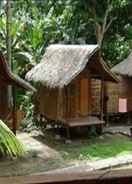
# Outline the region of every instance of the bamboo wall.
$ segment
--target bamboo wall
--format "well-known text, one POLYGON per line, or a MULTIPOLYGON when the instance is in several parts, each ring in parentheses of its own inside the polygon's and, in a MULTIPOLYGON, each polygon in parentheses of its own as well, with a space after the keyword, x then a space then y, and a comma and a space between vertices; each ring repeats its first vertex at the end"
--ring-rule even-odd
MULTIPOLYGON (((128 111, 132 111, 132 78, 126 77, 120 77, 120 82, 118 83, 109 82, 105 82, 105 88, 106 86, 105 94, 103 95, 108 96, 107 107, 107 112, 110 113, 117 113, 118 111, 119 102, 119 98, 126 98, 127 100, 127 109, 128 111)), ((100 102, 101 82, 100 80, 92 79, 92 113, 94 114, 98 114, 99 111, 100 113, 100 102)))
POLYGON ((94 114, 99 114, 100 113, 100 109, 101 95, 100 96, 101 92, 101 81, 100 80, 92 79, 91 80, 91 87, 92 101, 92 105, 91 103, 92 108, 91 113, 94 114))
POLYGON ((61 89, 61 95, 60 93, 60 89, 52 89, 41 86, 37 93, 35 97, 34 104, 35 102, 35 111, 37 114, 41 114, 46 117, 50 119, 57 120, 66 120, 79 117, 87 117, 90 113, 91 115, 91 85, 90 80, 91 82, 90 76, 87 70, 84 70, 80 75, 67 86, 65 88, 61 89))
MULTIPOLYGON (((59 109, 61 109, 62 117, 62 119, 67 119, 80 117, 90 115, 88 114, 98 115, 100 114, 101 90, 101 82, 100 80, 92 79, 91 80, 89 88, 86 91, 89 93, 89 97, 85 100, 80 100, 81 91, 86 89, 81 89, 80 82, 80 78, 79 78, 75 80, 63 90, 62 95, 61 105, 59 109), (88 100, 88 106, 86 110, 86 108, 82 109, 83 103, 86 107, 86 100, 88 100), (80 112, 84 110, 84 113, 80 112)), ((120 77, 120 82, 118 83, 106 82, 105 84, 106 90, 104 96, 108 96, 107 107, 107 112, 110 113, 118 113, 119 98, 126 98, 127 100, 127 109, 128 111, 132 111, 132 78, 124 77, 120 77)), ((37 99, 36 108, 39 112, 41 114, 48 116, 49 118, 52 117, 52 119, 57 120, 58 118, 58 103, 59 98, 58 91, 57 89, 50 89, 42 87, 41 87, 37 94, 37 99)))
POLYGON ((117 83, 107 83, 107 94, 109 98, 107 106, 108 112, 113 113, 113 112, 116 113, 118 112, 119 98, 126 98, 127 100, 127 109, 128 111, 132 111, 132 78, 126 77, 120 77, 120 82, 116 84, 117 83))
MULTIPOLYGON (((72 82, 61 91, 61 95, 59 89, 52 89, 44 87, 41 86, 37 93, 36 98, 35 106, 36 112, 45 116, 51 119, 58 120, 58 118, 63 120, 73 118, 81 117, 85 117, 89 115, 100 115, 101 113, 101 84, 101 80, 93 79, 92 76, 91 70, 90 70, 86 67, 72 82)), ((109 95, 108 110, 110 112, 114 111, 114 112, 118 110, 118 106, 116 105, 117 101, 117 96, 115 91, 116 87, 117 84, 109 83, 108 89, 109 87, 108 93, 112 93, 109 95), (114 106, 113 104, 114 101, 114 106)))

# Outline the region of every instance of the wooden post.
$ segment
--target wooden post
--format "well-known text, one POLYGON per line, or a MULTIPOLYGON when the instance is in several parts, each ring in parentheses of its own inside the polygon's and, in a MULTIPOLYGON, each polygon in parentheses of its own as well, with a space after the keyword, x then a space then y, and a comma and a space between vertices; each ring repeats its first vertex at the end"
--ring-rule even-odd
POLYGON ((69 119, 71 116, 71 101, 70 90, 70 86, 65 87, 68 88, 66 90, 67 94, 66 92, 67 98, 66 97, 67 100, 67 118, 69 119))
POLYGON ((101 100, 100 107, 100 117, 102 121, 103 119, 104 111, 103 113, 104 107, 104 78, 102 78, 101 83, 101 98, 100 102, 101 100))
POLYGON ((109 99, 107 89, 107 85, 105 81, 104 84, 104 106, 103 111, 105 115, 106 125, 107 127, 109 123, 108 108, 107 110, 108 106, 108 101, 109 99))
POLYGON ((12 124, 13 132, 16 136, 17 123, 16 112, 16 98, 15 100, 16 93, 14 85, 12 89, 13 99, 13 108, 12 112, 13 116, 13 123, 12 124))
MULTIPOLYGON (((64 88, 65 92, 65 104, 62 105, 65 105, 65 117, 63 118, 66 118, 66 121, 68 117, 69 119, 69 110, 70 106, 69 95, 69 90, 68 92, 69 88, 67 87, 64 88)), ((64 126, 66 130, 66 136, 69 141, 70 139, 70 126, 69 128, 68 124, 65 124, 64 126)))
POLYGON ((64 87, 64 107, 65 105, 64 110, 64 118, 67 118, 67 89, 68 88, 64 87))
POLYGON ((79 103, 81 102, 79 102, 80 96, 79 92, 80 94, 80 88, 79 83, 80 85, 79 80, 77 80, 75 85, 76 85, 75 91, 76 95, 75 93, 75 100, 76 110, 75 114, 76 112, 76 118, 78 118, 80 113, 79 103))
POLYGON ((58 100, 57 107, 57 111, 58 119, 61 120, 63 119, 63 90, 64 89, 60 88, 58 90, 58 98, 57 102, 58 100))

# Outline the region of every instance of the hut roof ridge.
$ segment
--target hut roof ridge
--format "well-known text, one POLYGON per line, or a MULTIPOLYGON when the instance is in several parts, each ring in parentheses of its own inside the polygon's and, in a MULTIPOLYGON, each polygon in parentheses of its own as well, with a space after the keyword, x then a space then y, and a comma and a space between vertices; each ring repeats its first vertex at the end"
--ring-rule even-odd
POLYGON ((36 89, 31 85, 27 82, 18 76, 14 74, 13 74, 8 65, 6 61, 4 56, 0 50, 0 66, 1 64, 0 71, 0 80, 8 83, 6 84, 9 85, 14 85, 25 89, 31 91, 36 91, 36 89))
POLYGON ((112 71, 113 72, 117 74, 127 76, 132 77, 132 51, 128 56, 128 57, 118 64, 116 65, 111 69, 112 71))

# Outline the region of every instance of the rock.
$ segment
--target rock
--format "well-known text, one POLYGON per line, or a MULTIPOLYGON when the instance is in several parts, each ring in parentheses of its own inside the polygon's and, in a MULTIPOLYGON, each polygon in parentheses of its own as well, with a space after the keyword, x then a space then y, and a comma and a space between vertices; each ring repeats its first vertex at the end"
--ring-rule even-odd
POLYGON ((102 140, 105 138, 103 136, 99 136, 99 139, 102 140))
POLYGON ((47 129, 51 129, 52 127, 52 126, 48 124, 47 127, 47 129))
POLYGON ((37 130, 34 130, 30 132, 30 136, 35 137, 39 136, 40 134, 41 133, 37 130))
POLYGON ((55 140, 61 140, 61 136, 58 134, 56 135, 55 136, 55 140))
POLYGON ((73 142, 69 139, 66 139, 65 142, 67 144, 71 144, 73 142))

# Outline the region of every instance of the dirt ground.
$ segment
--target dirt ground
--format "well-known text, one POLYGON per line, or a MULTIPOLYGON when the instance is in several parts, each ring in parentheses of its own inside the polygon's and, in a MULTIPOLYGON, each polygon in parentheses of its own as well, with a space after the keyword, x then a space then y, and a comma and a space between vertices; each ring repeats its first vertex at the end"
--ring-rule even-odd
POLYGON ((51 170, 58 168, 64 167, 63 164, 63 160, 59 154, 59 153, 45 144, 42 143, 34 138, 29 134, 27 133, 22 133, 20 132, 16 134, 19 139, 23 144, 27 152, 27 154, 22 158, 18 158, 20 159, 15 158, 12 160, 8 158, 0 160, 0 176, 4 176, 21 175, 27 175, 27 174, 43 172, 51 170))
POLYGON ((9 159, 3 160, 0 161, 0 176, 12 176, 23 175, 27 175, 32 173, 36 173, 43 172, 51 170, 58 168, 58 163, 56 163, 56 160, 45 160, 41 158, 37 157, 27 157, 25 158, 10 160, 9 159))
MULTIPOLYGON (((48 171, 56 169, 61 169, 67 167, 78 166, 79 164, 92 163, 96 161, 96 160, 107 159, 108 156, 115 158, 117 154, 121 155, 123 150, 125 155, 129 155, 129 161, 132 160, 131 157, 132 152, 131 145, 132 143, 130 138, 126 136, 118 134, 114 135, 110 134, 103 135, 99 137, 89 138, 88 137, 82 138, 73 139, 70 144, 66 144, 64 139, 59 137, 54 134, 50 133, 44 135, 40 133, 36 132, 32 132, 32 134, 25 133, 19 132, 17 135, 18 137, 25 146, 26 151, 27 149, 27 154, 24 158, 9 160, 11 159, 1 159, 0 164, 1 164, 0 171, 0 176, 24 175, 35 173, 39 173, 48 171), (117 139, 117 144, 115 144, 115 148, 111 152, 111 147, 109 147, 109 143, 115 143, 117 139), (118 149, 117 150, 118 140, 120 144, 118 149), (100 148, 103 144, 105 147, 100 150, 100 148), (123 148, 120 146, 124 142, 123 148), (102 149, 107 148, 106 152, 102 149), (87 150, 90 155, 87 154, 87 150), (101 157, 98 156, 100 153, 101 157), (126 141, 128 143, 125 145, 126 141)), ((128 163, 125 167, 129 166, 131 169, 131 163, 128 163)))

